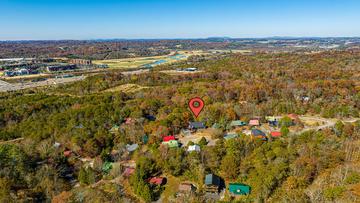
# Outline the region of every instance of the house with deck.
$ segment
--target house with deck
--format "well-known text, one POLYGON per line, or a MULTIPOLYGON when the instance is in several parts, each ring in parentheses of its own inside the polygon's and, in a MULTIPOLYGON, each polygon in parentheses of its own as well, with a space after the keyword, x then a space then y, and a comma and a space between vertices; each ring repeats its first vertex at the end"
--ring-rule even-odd
POLYGON ((221 181, 220 177, 217 176, 213 174, 207 174, 205 178, 205 191, 211 193, 218 193, 220 189, 221 185, 221 181))
POLYGON ((190 122, 188 128, 189 130, 194 131, 201 129, 205 129, 206 127, 204 123, 202 122, 190 122))
POLYGON ((251 132, 251 134, 253 138, 257 138, 261 139, 265 141, 267 141, 267 139, 266 134, 262 131, 258 129, 252 129, 251 132))

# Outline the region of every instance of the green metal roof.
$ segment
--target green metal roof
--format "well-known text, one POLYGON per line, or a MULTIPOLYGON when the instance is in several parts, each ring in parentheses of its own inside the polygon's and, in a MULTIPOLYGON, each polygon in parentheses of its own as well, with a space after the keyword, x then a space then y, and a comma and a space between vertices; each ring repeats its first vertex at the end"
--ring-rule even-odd
POLYGON ((250 194, 251 188, 250 186, 240 183, 230 183, 229 186, 229 192, 234 194, 237 195, 246 195, 250 194))
POLYGON ((110 162, 105 162, 102 167, 102 170, 103 172, 108 174, 112 168, 112 163, 110 162))

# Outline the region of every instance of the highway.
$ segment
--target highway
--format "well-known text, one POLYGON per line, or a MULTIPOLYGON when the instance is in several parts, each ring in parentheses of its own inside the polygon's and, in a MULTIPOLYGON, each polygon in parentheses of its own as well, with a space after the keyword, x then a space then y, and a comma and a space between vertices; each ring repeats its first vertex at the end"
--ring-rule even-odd
POLYGON ((0 92, 16 91, 17 90, 32 88, 50 86, 55 85, 68 83, 82 80, 86 78, 85 76, 73 76, 75 77, 63 78, 50 78, 46 80, 42 81, 34 82, 12 83, 8 83, 2 80, 0 80, 0 92))

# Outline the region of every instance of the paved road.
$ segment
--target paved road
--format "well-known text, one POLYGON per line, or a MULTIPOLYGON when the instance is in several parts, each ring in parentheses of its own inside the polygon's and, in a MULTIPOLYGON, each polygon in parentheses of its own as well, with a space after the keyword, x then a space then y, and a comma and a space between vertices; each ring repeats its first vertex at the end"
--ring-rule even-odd
POLYGON ((74 76, 76 77, 62 78, 50 78, 44 81, 33 82, 15 83, 8 83, 4 81, 0 80, 0 92, 14 91, 17 90, 32 88, 39 87, 50 86, 59 84, 63 84, 73 82, 82 80, 86 78, 85 76, 74 76))

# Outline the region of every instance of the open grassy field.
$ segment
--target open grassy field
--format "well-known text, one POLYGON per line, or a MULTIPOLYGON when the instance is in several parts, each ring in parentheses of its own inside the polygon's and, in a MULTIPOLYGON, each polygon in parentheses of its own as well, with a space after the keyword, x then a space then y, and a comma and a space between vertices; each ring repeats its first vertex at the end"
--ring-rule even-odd
POLYGON ((146 87, 135 84, 125 84, 123 85, 118 86, 105 90, 105 92, 117 92, 121 91, 126 93, 130 93, 134 92, 148 88, 150 87, 146 87))
POLYGON ((128 58, 124 59, 120 59, 98 60, 92 62, 95 64, 104 64, 108 65, 110 69, 130 69, 137 68, 141 66, 148 65, 154 66, 164 64, 172 63, 183 60, 186 60, 189 56, 205 54, 209 54, 208 53, 201 51, 180 51, 176 53, 174 52, 173 52, 168 55, 159 56, 145 57, 128 58))

